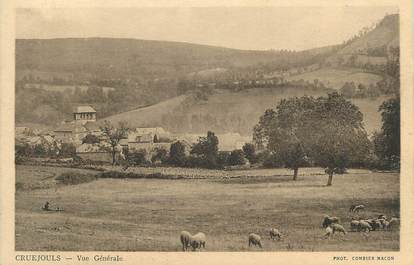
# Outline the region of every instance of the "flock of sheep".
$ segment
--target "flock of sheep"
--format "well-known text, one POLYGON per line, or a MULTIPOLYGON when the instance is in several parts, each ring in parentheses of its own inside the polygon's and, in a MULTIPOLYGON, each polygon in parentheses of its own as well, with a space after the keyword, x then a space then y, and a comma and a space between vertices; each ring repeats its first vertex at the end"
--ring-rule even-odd
MULTIPOLYGON (((388 220, 386 215, 381 214, 374 218, 365 218, 358 216, 352 216, 350 223, 350 228, 352 232, 362 232, 369 233, 370 231, 387 230, 393 230, 399 228, 400 222, 399 218, 393 217, 388 220)), ((338 217, 325 216, 322 225, 326 230, 325 237, 329 238, 335 234, 335 232, 340 233, 346 234, 347 233, 344 227, 340 223, 340 221, 338 217)), ((361 204, 359 205, 352 205, 349 210, 349 212, 354 213, 358 213, 366 207, 361 204)))
MULTIPOLYGON (((400 222, 399 218, 393 217, 387 220, 387 218, 383 213, 374 218, 364 218, 356 216, 352 216, 350 223, 350 230, 353 232, 363 232, 368 233, 371 231, 382 230, 387 231, 397 229, 399 228, 400 222)), ((183 251, 187 251, 191 247, 192 251, 200 250, 206 247, 206 235, 200 231, 197 234, 193 235, 186 231, 182 231, 180 237, 183 251)), ((322 224, 322 226, 326 231, 324 238, 331 238, 336 233, 342 233, 346 236, 347 232, 343 225, 340 224, 340 219, 337 217, 332 217, 325 215, 322 224)), ((248 236, 248 247, 257 246, 262 248, 261 237, 257 234, 251 232, 248 236)), ((272 240, 281 240, 282 236, 278 229, 272 228, 269 231, 269 235, 272 240)), ((364 205, 360 204, 361 205, 352 205, 349 211, 353 213, 360 213, 358 212, 365 209, 364 205)))

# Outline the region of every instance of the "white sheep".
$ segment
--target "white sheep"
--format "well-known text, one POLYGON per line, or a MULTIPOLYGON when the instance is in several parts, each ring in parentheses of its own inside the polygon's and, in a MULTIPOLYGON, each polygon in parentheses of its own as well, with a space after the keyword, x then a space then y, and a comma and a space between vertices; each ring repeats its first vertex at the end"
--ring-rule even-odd
POLYGON ((274 240, 277 238, 279 241, 281 238, 281 234, 278 229, 272 228, 271 228, 269 232, 270 236, 271 239, 274 240))
POLYGON ((189 232, 185 231, 182 231, 180 235, 180 239, 182 246, 182 250, 185 251, 187 250, 190 245, 190 241, 192 236, 189 232))
POLYGON ((201 250, 201 247, 205 248, 206 241, 206 237, 204 233, 200 232, 198 232, 198 233, 190 237, 190 244, 193 250, 193 251, 197 249, 201 250))
POLYGON ((362 231, 366 232, 370 232, 372 229, 371 225, 365 220, 360 220, 359 223, 359 230, 362 231))
POLYGON ((326 228, 327 227, 331 224, 334 223, 339 223, 339 218, 337 217, 331 217, 327 215, 325 215, 323 220, 322 227, 326 228))
POLYGON ((384 230, 388 230, 389 228, 389 221, 388 221, 384 219, 378 219, 382 221, 383 229, 384 230))
POLYGON ((388 230, 391 230, 398 229, 400 225, 400 219, 395 217, 392 217, 389 222, 388 226, 388 230))
POLYGON ((251 245, 258 246, 261 248, 262 248, 261 239, 262 238, 258 235, 254 233, 250 233, 248 238, 248 242, 249 248, 251 245))
POLYGON ((351 220, 350 225, 351 231, 359 231, 359 227, 360 223, 358 220, 351 220))
POLYGON ((350 211, 353 212, 360 212, 358 211, 363 210, 365 209, 365 205, 361 204, 359 205, 355 205, 352 207, 351 205, 350 211))
POLYGON ((327 226, 325 230, 326 232, 324 236, 326 238, 330 238, 333 234, 333 228, 331 226, 327 226))
POLYGON ((334 223, 330 225, 333 230, 332 234, 334 234, 336 232, 341 232, 345 235, 347 233, 345 229, 342 225, 335 223, 334 223))

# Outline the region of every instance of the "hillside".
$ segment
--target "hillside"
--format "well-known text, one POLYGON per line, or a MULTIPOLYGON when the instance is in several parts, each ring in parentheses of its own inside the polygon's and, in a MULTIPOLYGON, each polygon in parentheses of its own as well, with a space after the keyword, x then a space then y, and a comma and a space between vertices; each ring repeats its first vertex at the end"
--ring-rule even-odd
POLYGON ((278 58, 279 53, 270 51, 249 51, 194 44, 175 42, 142 40, 134 39, 90 38, 74 39, 16 39, 16 69, 18 78, 24 76, 25 71, 36 75, 36 72, 54 74, 70 80, 78 78, 86 79, 91 77, 107 79, 114 78, 159 78, 163 76, 180 75, 206 69, 236 67, 245 67, 272 61, 278 58))
MULTIPOLYGON (((260 117, 266 109, 273 108, 284 98, 297 96, 310 95, 307 91, 295 88, 287 88, 282 90, 257 88, 258 89, 251 89, 235 93, 227 91, 217 91, 206 100, 197 100, 191 96, 180 96, 151 106, 104 118, 116 124, 120 121, 126 121, 130 127, 153 127, 160 126, 172 132, 179 133, 204 133, 209 130, 219 133, 236 132, 246 136, 251 136, 253 128, 257 123, 260 117)), ((364 116, 365 127, 368 133, 372 133, 376 130, 379 130, 381 125, 381 117, 377 107, 388 97, 382 97, 375 99, 358 99, 352 100, 360 109, 364 116)), ((325 93, 319 92, 313 92, 312 95, 317 96, 321 96, 325 93)))
MULTIPOLYGON (((98 117, 116 122, 125 120, 132 126, 162 126, 174 132, 202 133, 210 129, 219 132, 237 132, 248 135, 264 110, 277 104, 280 99, 291 96, 311 95, 318 96, 322 91, 289 84, 281 89, 280 83, 294 81, 314 83, 316 79, 329 89, 340 89, 346 81, 369 87, 385 81, 385 74, 381 67, 389 59, 391 48, 398 48, 399 40, 398 14, 386 17, 374 27, 341 44, 302 51, 249 51, 186 43, 129 39, 91 38, 16 40, 16 123, 30 122, 53 125, 71 116, 71 106, 75 104, 91 104, 98 112, 98 117), (216 91, 203 98, 197 98, 193 95, 208 90, 216 91), (266 83, 269 79, 277 83, 266 83)), ((361 109, 367 110, 367 129, 380 127, 377 109, 382 97, 376 100, 360 99, 361 109)))

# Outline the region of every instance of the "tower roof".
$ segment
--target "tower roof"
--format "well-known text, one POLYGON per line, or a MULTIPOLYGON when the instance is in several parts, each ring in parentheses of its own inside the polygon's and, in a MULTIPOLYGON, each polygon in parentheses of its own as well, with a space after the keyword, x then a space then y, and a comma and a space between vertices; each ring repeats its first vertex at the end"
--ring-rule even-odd
POLYGON ((78 106, 76 107, 75 107, 73 112, 76 113, 96 113, 96 111, 90 106, 78 106))

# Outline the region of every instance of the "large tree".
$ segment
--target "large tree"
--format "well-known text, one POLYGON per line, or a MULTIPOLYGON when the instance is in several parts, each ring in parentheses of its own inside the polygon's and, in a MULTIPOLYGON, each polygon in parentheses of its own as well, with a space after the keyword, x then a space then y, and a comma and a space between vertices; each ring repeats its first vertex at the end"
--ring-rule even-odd
POLYGON ((259 147, 264 146, 270 151, 275 154, 274 157, 284 166, 293 170, 293 179, 297 180, 298 171, 300 167, 307 165, 307 149, 309 138, 309 134, 312 128, 312 111, 316 108, 314 97, 306 97, 283 99, 276 108, 276 110, 267 110, 260 119, 258 124, 254 127, 254 140, 259 147))
POLYGON ((380 132, 375 134, 374 139, 375 152, 379 159, 385 163, 387 167, 392 168, 398 169, 400 160, 400 101, 399 97, 396 97, 383 102, 379 109, 381 113, 382 119, 382 127, 380 132))
POLYGON ((127 137, 127 129, 128 131, 126 124, 122 122, 119 123, 118 127, 113 126, 110 122, 105 120, 103 126, 100 127, 101 130, 107 141, 110 145, 111 146, 110 151, 112 155, 112 164, 116 164, 116 154, 118 146, 120 140, 127 137))
POLYGON ((204 167, 211 168, 215 168, 219 165, 217 164, 218 150, 218 144, 219 142, 217 136, 215 136, 214 132, 208 131, 207 136, 205 137, 200 137, 198 141, 193 147, 190 153, 195 155, 200 158, 202 162, 204 167))
POLYGON ((370 147, 370 143, 368 139, 367 134, 363 126, 363 115, 356 106, 337 93, 333 93, 325 97, 321 97, 317 99, 317 109, 315 109, 313 122, 315 129, 312 134, 311 140, 309 143, 309 153, 315 163, 320 166, 326 168, 326 173, 329 175, 327 185, 332 185, 333 175, 336 173, 341 172, 350 165, 363 161, 367 157, 370 147))
POLYGON ((356 106, 337 93, 333 93, 325 97, 314 98, 305 96, 300 98, 293 98, 282 100, 275 110, 267 110, 255 128, 255 141, 266 145, 267 149, 273 153, 276 159, 286 167, 294 171, 294 181, 297 177, 298 169, 311 161, 315 164, 325 168, 329 176, 327 185, 332 185, 333 174, 341 172, 348 166, 364 160, 369 151, 370 143, 362 122, 362 114, 356 106))

